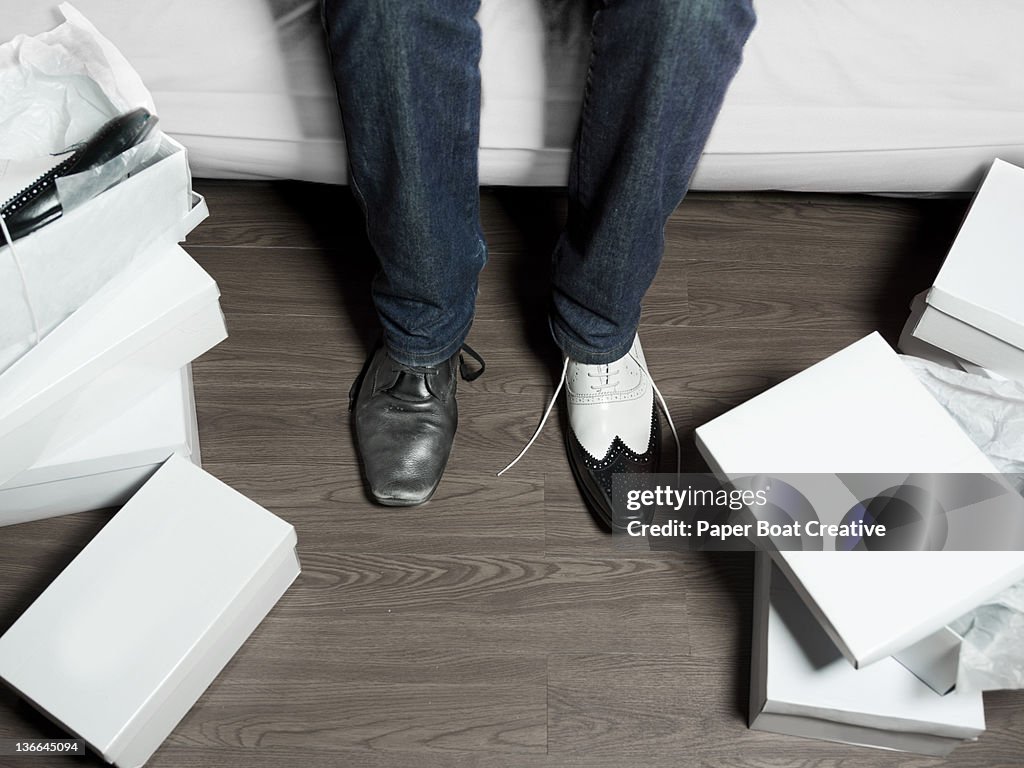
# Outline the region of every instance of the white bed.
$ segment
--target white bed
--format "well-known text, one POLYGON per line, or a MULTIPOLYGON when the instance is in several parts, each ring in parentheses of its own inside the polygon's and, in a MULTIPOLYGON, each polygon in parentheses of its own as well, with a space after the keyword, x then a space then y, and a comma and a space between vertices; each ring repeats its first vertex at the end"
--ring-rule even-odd
MULTIPOLYGON (((692 186, 704 190, 774 189, 898 193, 971 191, 994 156, 1024 165, 1024 3, 1009 0, 764 0, 756 4, 760 18, 692 186)), ((154 94, 164 129, 188 146, 195 176, 238 178, 291 178, 340 183, 345 177, 340 121, 323 45, 318 0, 133 0, 79 0, 74 4, 128 56, 154 94)), ((587 37, 579 2, 571 0, 483 0, 479 18, 484 33, 481 180, 484 184, 555 185, 564 183, 570 141, 578 112, 587 37)), ((0 0, 0 40, 48 29, 61 20, 55 5, 0 0)))

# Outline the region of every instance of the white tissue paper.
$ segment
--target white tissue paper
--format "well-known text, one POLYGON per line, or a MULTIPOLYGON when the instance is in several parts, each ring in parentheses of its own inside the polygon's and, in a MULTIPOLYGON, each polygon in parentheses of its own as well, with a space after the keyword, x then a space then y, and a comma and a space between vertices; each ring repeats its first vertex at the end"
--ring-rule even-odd
POLYGON ((962 636, 956 686, 957 691, 1013 689, 1024 688, 1024 583, 1017 583, 980 606, 974 611, 951 624, 951 628, 962 636))
MULTIPOLYGON (((1001 472, 1009 474, 1019 492, 1024 492, 1024 383, 1008 379, 999 380, 953 369, 922 359, 904 356, 903 361, 1001 472)), ((955 632, 962 636, 956 685, 958 691, 1010 689, 1024 688, 1024 581, 1010 587, 950 625, 955 632)))
MULTIPOLYGON (((148 245, 184 219, 190 209, 190 178, 182 147, 156 131, 149 139, 100 167, 59 180, 57 193, 65 212, 60 219, 0 249, 0 374, 128 265, 148 245), (128 178, 133 189, 114 195, 102 192, 116 188, 128 178)), ((67 3, 59 6, 67 21, 38 37, 19 36, 0 47, 0 179, 0 204, 62 159, 49 157, 87 139, 110 118, 141 105, 155 113, 152 99, 138 75, 119 52, 77 11, 67 3)))
POLYGON ((104 37, 69 2, 58 6, 67 21, 54 29, 34 37, 20 35, 0 47, 0 150, 6 159, 23 160, 60 152, 87 138, 112 116, 142 105, 155 114, 154 102, 138 74, 112 43, 104 37))
POLYGON ((1024 382, 1008 379, 996 379, 946 367, 933 362, 913 357, 901 356, 902 360, 915 374, 919 380, 953 417, 964 431, 1000 472, 1019 476, 1014 478, 1017 491, 1024 491, 1021 481, 1024 476, 1024 382))

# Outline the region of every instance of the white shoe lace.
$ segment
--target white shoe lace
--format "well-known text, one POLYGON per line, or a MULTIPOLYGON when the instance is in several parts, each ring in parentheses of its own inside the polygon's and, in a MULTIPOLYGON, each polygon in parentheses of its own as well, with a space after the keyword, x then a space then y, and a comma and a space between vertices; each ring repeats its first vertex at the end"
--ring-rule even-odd
POLYGON ((12 259, 18 273, 28 310, 33 330, 32 339, 32 345, 37 344, 41 339, 40 327, 33 302, 30 296, 26 275, 14 244, 14 240, 2 214, 0 214, 0 231, 3 235, 9 248, 12 259))
POLYGON ((606 381, 602 384, 590 384, 590 388, 595 391, 600 392, 606 389, 613 389, 618 386, 618 378, 621 373, 621 368, 612 370, 610 364, 602 366, 603 371, 599 373, 595 373, 590 371, 585 372, 588 378, 604 379, 606 381))
POLYGON ((569 358, 566 356, 563 363, 563 367, 561 373, 557 386, 547 406, 539 425, 526 445, 516 457, 503 469, 497 473, 499 477, 517 464, 525 455, 540 435, 547 421, 561 391, 566 379, 566 375, 569 362, 569 358))
MULTIPOLYGON (((526 454, 540 435, 548 419, 566 380, 569 358, 565 357, 559 381, 539 424, 529 441, 517 456, 503 469, 497 473, 499 477, 517 464, 526 454)), ((660 391, 647 370, 630 350, 628 354, 647 376, 661 408, 665 415, 675 443, 676 453, 677 475, 681 474, 681 446, 674 423, 666 403, 660 391)), ((609 379, 606 383, 597 385, 591 384, 591 388, 598 391, 615 385, 611 381, 611 376, 617 376, 621 371, 610 371, 607 365, 604 373, 587 373, 588 377, 605 378, 609 379)))

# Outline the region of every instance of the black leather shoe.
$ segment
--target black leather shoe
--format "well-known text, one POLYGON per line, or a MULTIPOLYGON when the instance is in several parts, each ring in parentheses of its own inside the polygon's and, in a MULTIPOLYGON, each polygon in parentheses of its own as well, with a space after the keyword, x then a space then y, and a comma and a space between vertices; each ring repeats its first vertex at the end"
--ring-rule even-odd
MULTIPOLYGON (((4 203, 0 210, 12 239, 16 240, 61 217, 63 211, 57 195, 56 179, 98 167, 144 140, 154 128, 157 118, 142 107, 110 120, 66 159, 9 200, 4 203)), ((0 245, 6 244, 6 238, 0 231, 0 245)))
POLYGON ((391 359, 383 345, 371 356, 353 387, 350 399, 354 413, 356 440, 370 494, 377 503, 390 506, 411 506, 425 503, 437 489, 448 460, 458 422, 456 398, 457 372, 461 369, 464 379, 473 380, 483 372, 482 363, 478 355, 466 348, 482 365, 470 375, 458 353, 437 366, 407 366, 391 359))

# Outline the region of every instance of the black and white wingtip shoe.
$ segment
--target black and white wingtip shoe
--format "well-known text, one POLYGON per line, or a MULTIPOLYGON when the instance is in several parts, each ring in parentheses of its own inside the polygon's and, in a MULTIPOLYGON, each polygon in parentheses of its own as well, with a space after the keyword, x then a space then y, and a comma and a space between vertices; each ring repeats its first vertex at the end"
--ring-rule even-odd
POLYGON ((639 338, 635 338, 629 353, 607 365, 588 365, 566 358, 559 382, 538 427, 518 456, 497 474, 502 476, 521 460, 540 435, 563 386, 567 392, 569 427, 566 434, 566 447, 571 470, 586 503, 599 522, 612 531, 624 531, 632 521, 649 522, 647 508, 635 514, 624 509, 614 510, 612 502, 614 476, 621 473, 644 474, 660 471, 661 435, 657 405, 663 409, 676 446, 676 471, 680 472, 678 436, 664 400, 649 374, 639 338))
POLYGON ((629 352, 620 359, 606 365, 589 365, 568 360, 565 383, 568 407, 569 427, 566 433, 566 444, 570 466, 584 499, 591 510, 604 525, 615 530, 624 529, 635 518, 623 516, 624 510, 614 513, 612 503, 613 476, 622 473, 652 473, 659 470, 661 455, 661 438, 654 391, 640 342, 637 336, 629 352))

